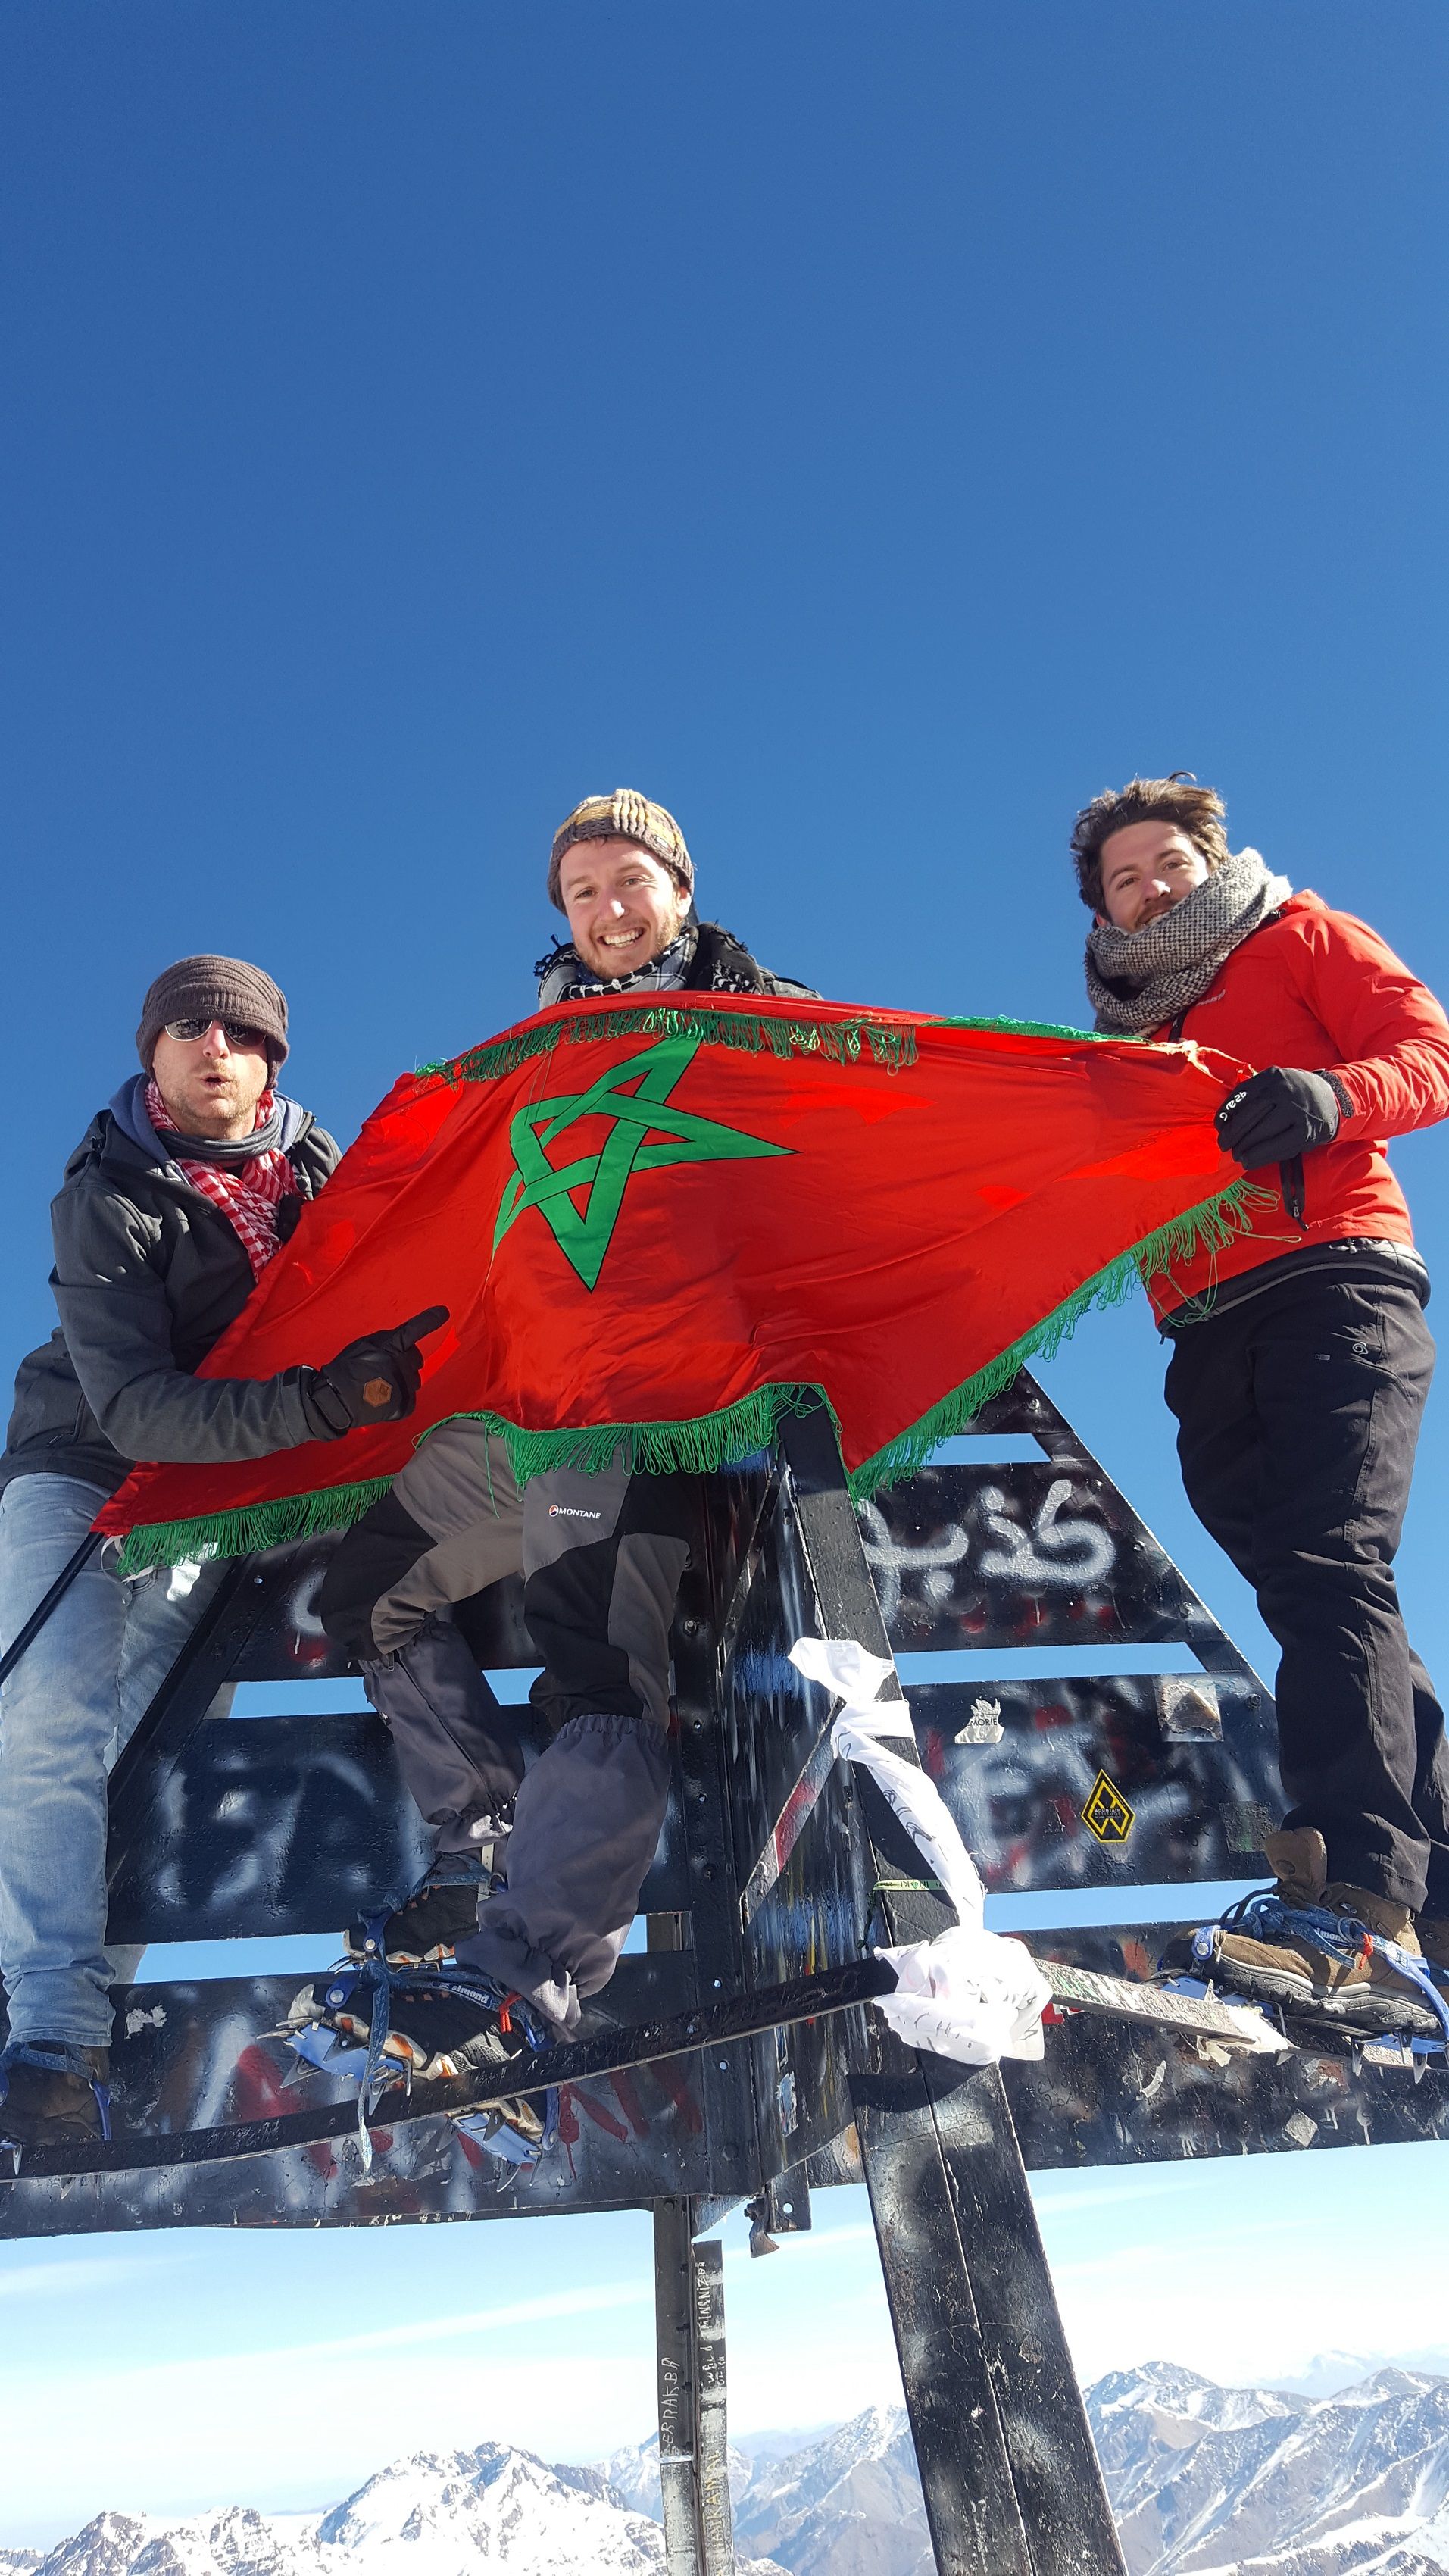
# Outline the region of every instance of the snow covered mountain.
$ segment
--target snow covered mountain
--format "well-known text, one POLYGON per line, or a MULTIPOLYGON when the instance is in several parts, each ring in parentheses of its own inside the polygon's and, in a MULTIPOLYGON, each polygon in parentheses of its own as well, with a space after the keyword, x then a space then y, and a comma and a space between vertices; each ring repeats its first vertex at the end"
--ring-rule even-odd
MULTIPOLYGON (((657 2520, 662 2513, 657 2434, 644 2443, 617 2451, 599 2465, 599 2473, 610 2488, 633 2510, 657 2520)), ((736 2503, 749 2484, 753 2472, 751 2456, 731 2445, 728 2454, 731 2499, 736 2503)))
MULTIPOLYGON (((102 2514, 40 2560, 35 2576, 475 2576, 479 2563, 530 2576, 660 2576, 665 2564, 660 2524, 628 2508, 596 2469, 547 2465, 532 2455, 494 2443, 473 2451, 414 2455, 389 2466, 342 2503, 320 2516, 269 2516, 235 2507, 174 2523, 115 2513, 102 2514)), ((740 2576, 785 2576, 772 2562, 740 2558, 740 2576)))
MULTIPOLYGON (((729 2457, 737 2552, 753 2550, 780 2563, 793 2576, 833 2576, 932 2576, 934 2570, 912 2445, 904 2409, 871 2409, 844 2425, 779 2448, 774 2437, 731 2447, 729 2457)), ((657 2517, 661 2508, 656 2438, 613 2455, 601 2467, 608 2484, 637 2510, 657 2517)))
MULTIPOLYGON (((1100 2380, 1087 2394, 1088 2409, 1131 2576, 1444 2576, 1449 2567, 1449 2377, 1385 2366, 1321 2398, 1282 2388, 1224 2388, 1184 2368, 1158 2362, 1100 2380)), ((747 2440, 732 2457, 737 2545, 776 2560, 795 2576, 932 2576, 932 2561, 908 2428, 901 2410, 874 2410, 783 2457, 761 2456, 747 2440)), ((607 2464, 608 2478, 644 2511, 659 2511, 651 2444, 607 2464)), ((1322 2356, 1312 2369, 1334 2382, 1344 2356, 1322 2356)))
POLYGON ((1439 2576, 1449 2565, 1449 2380, 1390 2367, 1322 2401, 1279 2390, 1226 2390, 1173 2365, 1155 2364, 1100 2380, 1088 2393, 1088 2409, 1131 2576, 1439 2576))
MULTIPOLYGON (((1449 2569, 1449 2377, 1389 2367, 1323 2399, 1282 2389, 1225 2389, 1185 2369, 1157 2362, 1098 2381, 1086 2401, 1132 2576, 1444 2576, 1449 2569)), ((528 2576, 664 2576, 656 2444, 648 2442, 592 2467, 557 2465, 500 2444, 400 2459, 327 2513, 267 2515, 238 2506, 177 2522, 106 2512, 47 2554, 0 2548, 0 2576, 473 2576, 479 2565, 528 2576)), ((906 2420, 901 2410, 876 2409, 781 2453, 773 2442, 743 2443, 730 2452, 739 2576, 932 2576, 933 2564, 906 2420)))
POLYGON ((754 2549, 782 2563, 795 2576, 934 2576, 935 2561, 930 2547, 913 2448, 904 2410, 873 2408, 803 2449, 780 2457, 755 2459, 751 2479, 734 2505, 737 2550, 754 2549))

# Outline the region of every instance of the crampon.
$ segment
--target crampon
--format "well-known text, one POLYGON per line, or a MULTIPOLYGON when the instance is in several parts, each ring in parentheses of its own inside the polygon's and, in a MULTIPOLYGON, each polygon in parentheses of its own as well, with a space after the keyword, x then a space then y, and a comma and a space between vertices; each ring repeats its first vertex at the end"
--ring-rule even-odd
POLYGON ((1449 2054, 1449 2002, 1424 1958, 1369 1927, 1360 1917, 1329 1905, 1288 1902, 1276 1889, 1257 1891, 1230 1907, 1220 1920, 1179 1935, 1163 1952, 1160 1975, 1171 1989, 1243 1999, 1278 2016, 1286 2028, 1299 2023, 1316 2031, 1431 2058, 1449 2054))
MULTIPOLYGON (((554 2033, 528 2003, 477 1974, 447 1967, 423 1973, 394 1970, 377 1957, 360 1964, 350 1959, 303 1986, 294 1998, 281 2032, 306 2066, 357 2082, 364 2165, 371 2163, 365 2123, 388 2087, 498 2072, 554 2044, 554 2033)), ((495 2157, 509 2165, 535 2166, 552 2142, 557 2126, 557 2102, 551 2090, 540 2098, 510 2097, 478 2111, 450 2114, 459 2130, 495 2157)))

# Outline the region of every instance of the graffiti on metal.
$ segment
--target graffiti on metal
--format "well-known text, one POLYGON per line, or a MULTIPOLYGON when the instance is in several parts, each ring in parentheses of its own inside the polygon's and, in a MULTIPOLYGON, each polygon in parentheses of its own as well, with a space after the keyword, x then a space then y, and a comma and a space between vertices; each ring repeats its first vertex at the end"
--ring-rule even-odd
POLYGON ((1256 1686, 1236 1675, 1218 1676, 1213 1685, 1220 1729, 1180 1734, 1163 1726, 1156 1675, 913 1685, 908 1691, 922 1765, 939 1786, 990 1891, 1003 1893, 1110 1883, 1243 1878, 1262 1863, 1263 1839, 1283 1807, 1270 1715, 1256 1686), (1129 1843, 1102 1844, 1083 1819, 1101 1773, 1134 1813, 1129 1843))
POLYGON ((897 1651, 1020 1645, 1090 1645, 1218 1635, 1216 1624, 1112 1483, 1084 1456, 1011 1464, 933 1467, 860 1508, 861 1534, 889 1635, 897 1651))

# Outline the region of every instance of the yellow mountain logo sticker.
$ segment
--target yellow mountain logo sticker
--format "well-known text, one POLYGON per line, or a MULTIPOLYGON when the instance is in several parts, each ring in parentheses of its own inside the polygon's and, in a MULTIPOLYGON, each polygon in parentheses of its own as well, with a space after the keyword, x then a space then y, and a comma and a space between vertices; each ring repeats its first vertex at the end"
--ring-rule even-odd
POLYGON ((1081 1818, 1095 1838, 1104 1845, 1125 1843, 1135 1822, 1135 1811, 1104 1771, 1099 1769, 1090 1794, 1081 1812, 1081 1818))

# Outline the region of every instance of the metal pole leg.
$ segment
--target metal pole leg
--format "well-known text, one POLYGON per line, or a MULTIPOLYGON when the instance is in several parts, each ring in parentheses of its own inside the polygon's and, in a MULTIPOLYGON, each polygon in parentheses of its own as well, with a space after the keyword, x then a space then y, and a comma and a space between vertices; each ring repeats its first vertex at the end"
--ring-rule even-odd
POLYGON ((659 2455, 666 2576, 703 2576, 697 2496, 697 2389, 695 2376, 690 2215, 687 2199, 666 2199, 654 2203, 654 2227, 659 2455))
POLYGON ((735 2565, 731 2500, 728 2475, 726 2358, 722 2248, 716 2240, 691 2247, 698 2417, 697 2486, 704 2576, 732 2576, 735 2565))
MULTIPOLYGON (((873 2024, 851 2090, 939 2576, 1124 2576, 1124 2566, 1059 2314, 1003 2086, 995 2068, 972 2074, 905 2049, 873 2024)), ((825 1634, 890 1653, 829 1418, 822 1411, 782 1423, 779 1442, 791 1468, 796 1509, 825 1634)), ((872 1782, 857 1780, 860 1820, 881 1924, 891 1942, 929 1938, 954 1919, 947 1904, 922 1881, 920 1857, 872 1782)))
POLYGON ((722 2254, 718 2244, 693 2245, 692 2208, 685 2198, 655 2202, 654 2222, 660 2476, 667 2576, 734 2576, 732 2510, 728 2480, 722 2254))
POLYGON ((890 2042, 852 2083, 862 2155, 939 2576, 1123 2576, 1123 2562, 1061 2323, 1003 2088, 995 2068, 964 2076, 943 2062, 915 2061, 890 2042))

